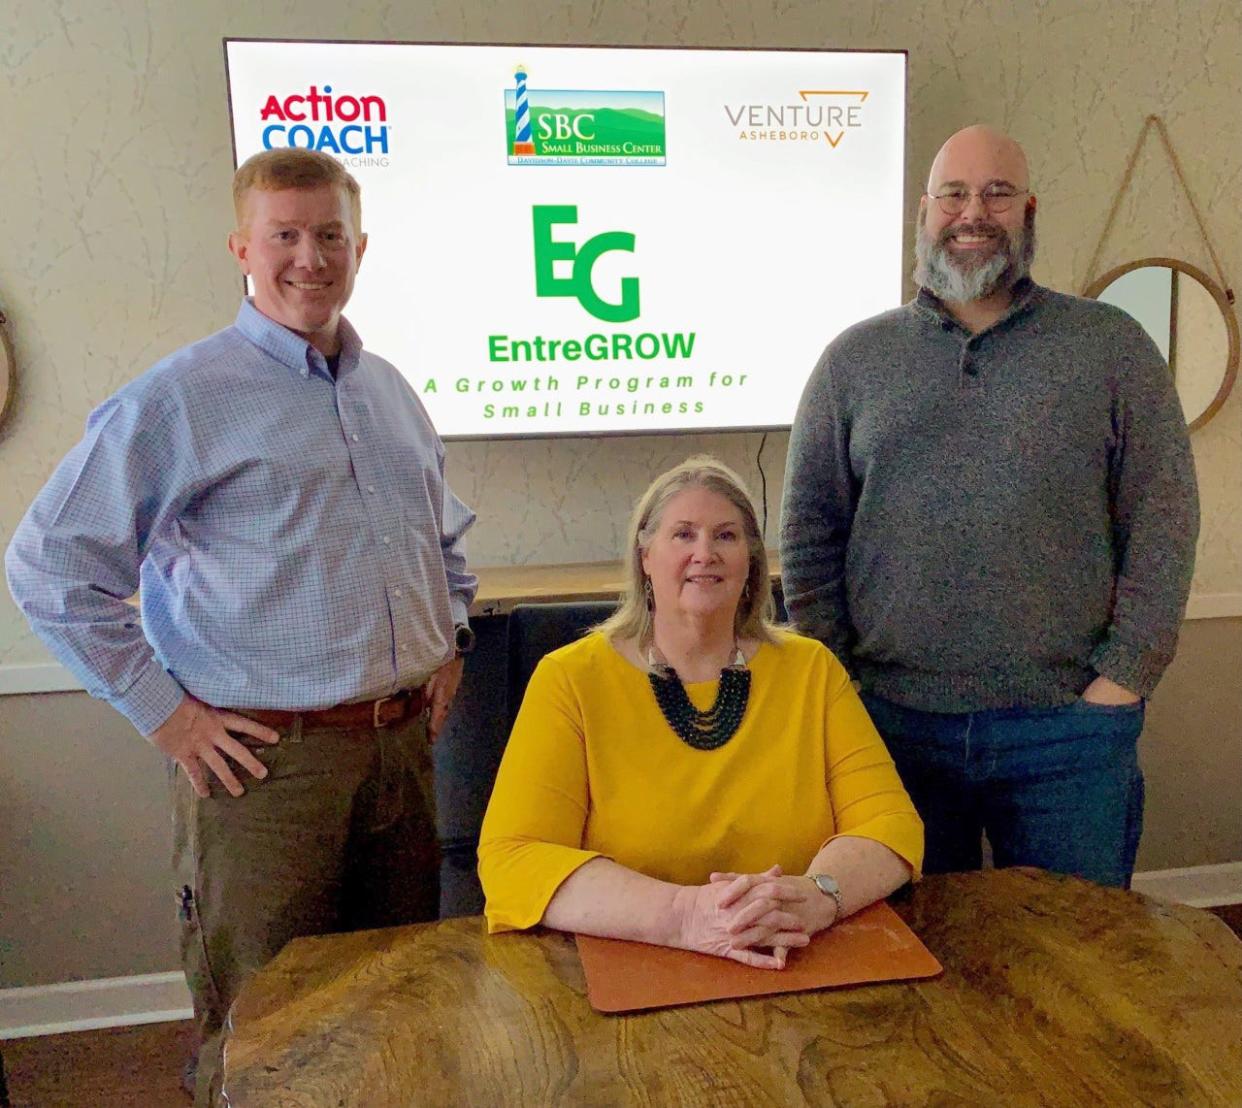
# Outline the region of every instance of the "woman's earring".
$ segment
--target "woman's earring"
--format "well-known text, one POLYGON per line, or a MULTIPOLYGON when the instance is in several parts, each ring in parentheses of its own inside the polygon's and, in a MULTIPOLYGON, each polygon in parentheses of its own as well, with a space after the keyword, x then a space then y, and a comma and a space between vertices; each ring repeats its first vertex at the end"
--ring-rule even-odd
POLYGON ((654 611, 654 597, 651 579, 645 576, 643 585, 646 607, 649 612, 654 611))
POLYGON ((744 585, 741 595, 741 599, 743 603, 749 603, 751 596, 751 589, 749 579, 744 585))

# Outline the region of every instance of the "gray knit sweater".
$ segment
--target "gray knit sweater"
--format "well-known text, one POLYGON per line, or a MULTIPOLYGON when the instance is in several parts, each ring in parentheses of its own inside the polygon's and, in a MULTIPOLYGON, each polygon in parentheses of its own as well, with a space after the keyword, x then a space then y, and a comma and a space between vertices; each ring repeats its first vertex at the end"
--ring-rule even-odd
POLYGON ((787 606, 796 625, 834 651, 870 692, 922 710, 945 712, 1059 705, 1073 700, 1098 673, 1147 696, 1172 658, 1190 584, 1198 525, 1197 490, 1187 431, 1168 368, 1141 327, 1114 306, 1057 293, 1024 280, 1006 317, 983 333, 971 334, 930 294, 848 329, 827 347, 805 389, 791 436, 781 527, 782 572, 787 606))

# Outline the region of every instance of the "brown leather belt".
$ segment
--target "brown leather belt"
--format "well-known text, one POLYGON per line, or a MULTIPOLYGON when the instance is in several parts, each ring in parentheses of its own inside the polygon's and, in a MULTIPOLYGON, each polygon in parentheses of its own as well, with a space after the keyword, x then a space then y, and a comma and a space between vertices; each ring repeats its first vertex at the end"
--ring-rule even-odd
POLYGON ((426 697, 423 688, 400 690, 392 696, 364 702, 337 705, 329 708, 302 711, 275 709, 238 708, 229 710, 274 728, 288 728, 300 717, 304 727, 363 728, 381 729, 404 721, 421 713, 426 705, 426 697))

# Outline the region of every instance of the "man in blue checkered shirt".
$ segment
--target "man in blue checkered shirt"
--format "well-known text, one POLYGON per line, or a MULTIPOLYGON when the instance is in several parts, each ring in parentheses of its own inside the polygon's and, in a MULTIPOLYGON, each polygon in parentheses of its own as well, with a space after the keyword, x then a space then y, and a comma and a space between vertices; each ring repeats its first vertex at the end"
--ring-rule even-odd
POLYGON ((183 957, 202 1039, 196 1091, 198 1103, 215 1103, 221 1026, 240 985, 293 937, 436 918, 438 883, 428 746, 443 722, 459 683, 476 580, 467 572, 463 537, 475 518, 444 482, 444 448, 414 392, 392 365, 365 350, 342 314, 366 248, 357 182, 332 158, 301 149, 256 154, 233 180, 238 223, 228 247, 255 288, 231 326, 164 359, 91 413, 84 439, 67 455, 20 524, 5 558, 11 592, 40 637, 93 695, 108 700, 169 757, 174 779, 177 882, 183 957), (126 600, 141 593, 141 622, 126 600))

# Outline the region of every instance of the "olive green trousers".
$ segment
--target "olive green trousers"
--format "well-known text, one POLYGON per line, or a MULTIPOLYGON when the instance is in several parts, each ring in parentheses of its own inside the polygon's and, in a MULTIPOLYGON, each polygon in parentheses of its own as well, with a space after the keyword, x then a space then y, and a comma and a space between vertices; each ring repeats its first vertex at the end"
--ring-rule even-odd
POLYGON ((383 729, 309 728, 300 716, 273 747, 237 734, 270 772, 260 782, 237 770, 247 792, 234 799, 213 777, 211 797, 199 798, 182 772, 174 772, 174 856, 183 966, 192 997, 199 1041, 195 1105, 214 1106, 219 1100, 222 1076, 222 1041, 230 1007, 246 981, 295 937, 431 921, 438 916, 439 884, 432 773, 425 723, 422 717, 383 729))

